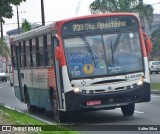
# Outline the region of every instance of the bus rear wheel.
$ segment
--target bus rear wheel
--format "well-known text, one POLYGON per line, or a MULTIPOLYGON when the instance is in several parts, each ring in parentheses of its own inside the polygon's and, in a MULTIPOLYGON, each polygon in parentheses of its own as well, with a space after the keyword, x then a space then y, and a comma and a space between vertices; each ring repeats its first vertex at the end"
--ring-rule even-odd
POLYGON ((135 103, 124 106, 121 107, 121 110, 124 116, 132 116, 134 113, 135 108, 135 104, 133 104, 135 103))
POLYGON ((57 123, 65 122, 66 120, 66 113, 62 111, 59 111, 58 109, 58 105, 56 100, 53 100, 53 110, 54 118, 57 123))

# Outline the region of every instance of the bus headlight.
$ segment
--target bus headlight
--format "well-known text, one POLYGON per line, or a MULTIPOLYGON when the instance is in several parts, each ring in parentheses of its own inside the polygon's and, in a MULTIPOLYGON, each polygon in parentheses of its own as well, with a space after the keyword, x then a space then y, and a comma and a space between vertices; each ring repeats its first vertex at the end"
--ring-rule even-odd
POLYGON ((139 85, 137 86, 143 85, 143 80, 139 80, 141 81, 138 81, 137 85, 139 85))
POLYGON ((79 93, 80 91, 81 90, 77 87, 76 87, 72 90, 76 93, 79 93))

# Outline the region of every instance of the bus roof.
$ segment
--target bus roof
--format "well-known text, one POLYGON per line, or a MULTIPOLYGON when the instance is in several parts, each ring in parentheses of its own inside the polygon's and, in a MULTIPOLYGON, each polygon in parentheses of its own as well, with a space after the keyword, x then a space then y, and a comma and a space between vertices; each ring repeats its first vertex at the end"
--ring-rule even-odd
POLYGON ((122 12, 124 13, 112 13, 100 14, 88 15, 84 16, 74 17, 71 18, 58 21, 56 21, 48 25, 37 28, 27 32, 21 34, 16 36, 12 37, 10 41, 11 41, 11 43, 16 41, 26 39, 30 37, 34 37, 32 36, 43 34, 48 32, 52 30, 56 30, 56 23, 62 26, 64 23, 75 20, 86 19, 96 18, 105 17, 120 16, 134 16, 138 18, 136 14, 132 13, 126 13, 122 12))
POLYGON ((40 35, 48 32, 52 30, 55 30, 55 23, 57 22, 54 22, 48 25, 37 28, 27 32, 17 35, 13 37, 11 37, 10 42, 14 42, 20 40, 26 39, 30 37, 37 36, 35 35, 40 35))

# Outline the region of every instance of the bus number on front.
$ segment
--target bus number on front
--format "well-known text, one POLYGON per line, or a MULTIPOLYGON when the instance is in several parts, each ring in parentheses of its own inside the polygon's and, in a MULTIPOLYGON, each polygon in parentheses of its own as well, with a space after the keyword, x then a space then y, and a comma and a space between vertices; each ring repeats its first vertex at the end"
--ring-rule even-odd
POLYGON ((84 30, 84 25, 82 24, 77 24, 73 25, 73 30, 76 31, 80 31, 84 30))

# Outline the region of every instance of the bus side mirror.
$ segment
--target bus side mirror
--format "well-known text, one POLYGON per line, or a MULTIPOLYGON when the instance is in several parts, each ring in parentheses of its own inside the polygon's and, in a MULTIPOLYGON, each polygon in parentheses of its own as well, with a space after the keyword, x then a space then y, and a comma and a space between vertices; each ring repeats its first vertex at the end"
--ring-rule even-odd
POLYGON ((145 41, 146 51, 147 51, 147 55, 149 55, 149 54, 152 50, 152 43, 150 39, 147 35, 146 33, 143 33, 145 41))
POLYGON ((56 49, 56 60, 60 60, 61 58, 61 51, 59 46, 57 46, 56 49))
POLYGON ((61 58, 61 51, 59 41, 60 43, 59 39, 60 39, 58 35, 56 34, 54 38, 55 41, 57 45, 56 48, 56 53, 55 51, 56 55, 56 60, 59 60, 60 62, 61 58))
POLYGON ((152 50, 152 44, 150 39, 148 39, 150 38, 146 39, 146 45, 147 53, 150 53, 152 50))
POLYGON ((66 65, 65 58, 63 55, 64 53, 63 52, 63 48, 61 48, 62 46, 62 42, 59 36, 56 34, 55 39, 57 43, 55 44, 57 44, 55 52, 56 61, 57 59, 60 63, 60 66, 62 66, 66 65))

